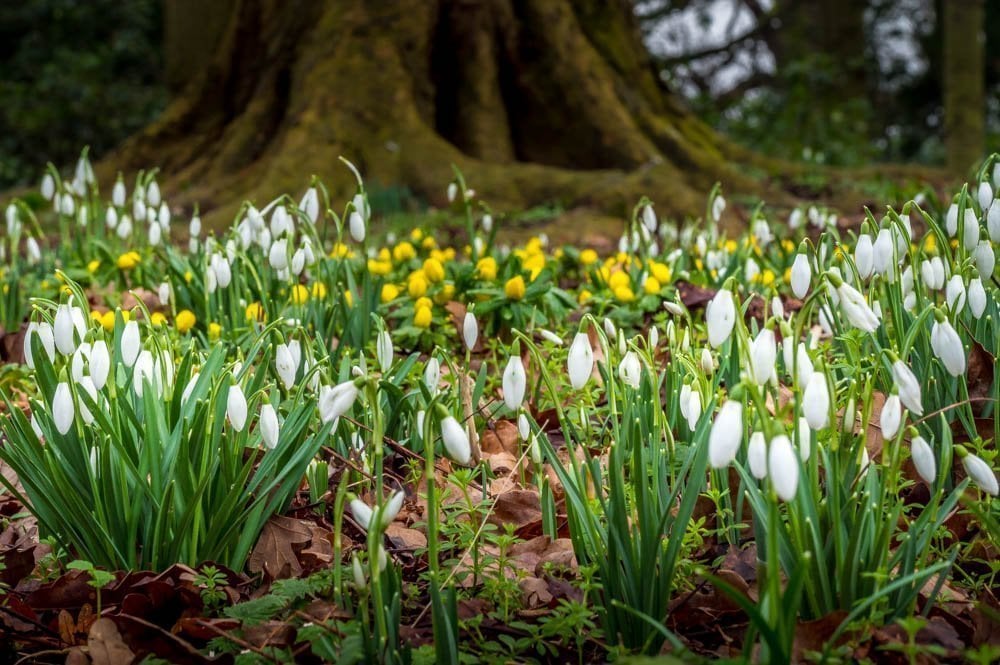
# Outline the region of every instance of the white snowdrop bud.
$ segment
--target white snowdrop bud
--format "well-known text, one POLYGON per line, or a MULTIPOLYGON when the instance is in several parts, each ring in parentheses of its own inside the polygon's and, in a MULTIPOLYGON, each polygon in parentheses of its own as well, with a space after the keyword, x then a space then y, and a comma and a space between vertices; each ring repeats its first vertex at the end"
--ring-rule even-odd
POLYGON ((960 313, 964 307, 966 298, 966 294, 965 285, 961 275, 955 273, 948 281, 946 288, 946 301, 950 311, 956 314, 960 313))
POLYGON ((298 248, 293 254, 290 266, 291 273, 297 276, 301 275, 306 263, 306 256, 305 252, 302 248, 298 248))
POLYGON ((681 388, 678 402, 678 406, 682 416, 686 419, 688 414, 688 410, 690 402, 690 398, 692 391, 691 383, 684 383, 681 388))
POLYGON ((276 241, 270 246, 269 255, 269 262, 272 268, 276 270, 283 270, 288 267, 287 244, 287 240, 283 238, 276 241))
POLYGON ((168 306, 170 301, 171 292, 171 288, 169 282, 162 282, 158 288, 158 297, 159 301, 162 306, 168 306))
POLYGON ((168 205, 165 202, 161 203, 157 217, 157 221, 164 232, 169 232, 169 227, 172 216, 168 205))
POLYGON ((85 363, 89 363, 89 360, 92 353, 92 346, 88 343, 81 343, 73 354, 71 362, 71 375, 75 382, 79 382, 84 376, 85 363))
POLYGON ((630 350, 623 356, 618 368, 618 373, 621 380, 634 389, 638 389, 640 384, 641 376, 641 364, 638 356, 634 351, 630 350))
POLYGON ((646 228, 651 232, 655 232, 657 224, 657 219, 652 204, 648 204, 642 208, 642 221, 646 228))
POLYGON ((454 202, 458 192, 458 186, 454 181, 448 184, 446 192, 447 199, 449 203, 454 202))
POLYGON ((979 274, 982 279, 990 279, 993 273, 996 265, 996 257, 990 241, 984 239, 978 243, 974 252, 974 259, 979 274))
POLYGON ((454 417, 449 415, 443 419, 441 423, 442 441, 449 456, 455 461, 461 465, 468 465, 471 459, 471 448, 468 436, 466 430, 454 417))
POLYGON ((33 237, 29 236, 26 241, 26 252, 29 264, 35 265, 41 261, 41 251, 37 240, 33 237))
POLYGON ((376 341, 376 354, 380 369, 383 374, 387 372, 391 366, 393 359, 394 352, 392 339, 390 333, 383 329, 378 335, 376 341))
POLYGON ((464 316, 462 329, 463 341, 468 350, 472 350, 475 346, 478 339, 478 322, 473 312, 467 311, 464 316))
POLYGON ((145 385, 147 381, 151 382, 155 384, 156 378, 154 375, 154 362, 151 352, 147 350, 142 350, 137 357, 133 367, 133 389, 137 397, 141 398, 143 396, 145 385))
POLYGON ((568 353, 567 366, 571 385, 576 390, 580 390, 587 382, 592 374, 594 362, 594 356, 588 335, 584 332, 578 332, 575 336, 568 353))
POLYGON ((489 214, 485 214, 482 219, 481 223, 483 231, 487 234, 491 233, 493 226, 493 217, 489 214))
POLYGON ((775 337, 772 330, 764 328, 758 334, 751 344, 750 353, 751 365, 753 380, 758 386, 762 386, 769 382, 775 375, 776 349, 775 337))
POLYGON ((315 187, 310 187, 306 192, 299 204, 299 208, 313 224, 318 220, 320 212, 320 206, 318 192, 315 187))
POLYGON ((75 200, 69 192, 66 192, 61 196, 60 213, 67 216, 72 216, 75 211, 75 200))
POLYGON ((125 185, 122 179, 119 177, 114 184, 112 192, 112 201, 113 205, 119 208, 125 206, 127 194, 125 185))
POLYGON ((156 181, 154 180, 149 183, 146 189, 146 199, 150 206, 159 206, 161 201, 161 196, 159 187, 156 181))
POLYGON ((148 228, 148 240, 150 245, 154 247, 158 246, 160 244, 162 231, 161 227, 158 224, 154 223, 148 228))
POLYGON ((963 242, 964 248, 968 251, 974 250, 979 240, 979 223, 973 208, 969 207, 964 210, 963 231, 963 242))
POLYGON ((502 384, 504 401, 508 409, 514 411, 521 407, 524 400, 526 388, 526 377, 524 365, 519 355, 512 355, 509 359, 502 378, 502 384))
POLYGON ((735 400, 727 400, 720 409, 712 426, 709 437, 708 448, 709 463, 713 468, 718 469, 728 466, 735 458, 743 439, 743 425, 742 421, 743 409, 742 403, 735 400))
POLYGON ((231 282, 232 276, 231 266, 223 255, 217 253, 212 256, 210 265, 211 271, 214 275, 217 283, 220 288, 227 288, 231 282))
POLYGON ((958 221, 958 207, 957 203, 952 203, 949 208, 946 214, 945 229, 947 233, 950 237, 954 237, 957 235, 958 221))
POLYGON ((199 215, 195 214, 191 219, 189 223, 189 235, 194 238, 196 238, 200 236, 202 228, 202 223, 199 215))
POLYGON ((55 390, 52 402, 52 415, 57 431, 62 435, 66 435, 73 424, 75 414, 75 409, 72 395, 69 384, 65 382, 60 382, 55 390))
POLYGON ((287 390, 293 387, 298 367, 297 363, 290 348, 287 344, 278 344, 275 350, 275 368, 278 375, 287 390))
POLYGON ((932 349, 944 366, 948 373, 955 377, 961 376, 966 370, 966 353, 960 337, 948 319, 934 322, 931 334, 931 343, 932 349))
POLYGON ((967 474, 978 487, 991 496, 997 496, 1000 492, 1000 485, 994 472, 986 462, 979 457, 968 452, 962 459, 962 462, 967 474))
POLYGON ((276 412, 273 406, 269 403, 264 403, 261 407, 259 418, 259 422, 263 440, 267 448, 273 450, 277 445, 279 437, 279 424, 276 412))
POLYGON ((394 521, 402 506, 406 494, 401 490, 397 490, 384 505, 381 511, 380 521, 380 528, 384 530, 394 521))
POLYGON ((763 432, 757 431, 752 434, 749 441, 747 453, 747 458, 752 475, 759 480, 767 477, 767 447, 765 438, 763 432))
POLYGON ((894 438, 898 431, 902 423, 902 408, 899 396, 895 394, 891 394, 885 401, 880 417, 880 425, 883 438, 887 440, 894 438))
POLYGON ((438 387, 440 380, 440 364, 437 358, 433 356, 427 362, 424 373, 424 378, 425 384, 432 395, 437 395, 438 387))
POLYGON ((230 385, 227 398, 227 415, 233 427, 237 432, 241 432, 245 427, 247 416, 247 402, 242 389, 239 384, 230 385))
POLYGON ((924 481, 932 486, 936 478, 936 460, 933 451, 924 438, 917 436, 911 440, 911 456, 917 472, 924 481))
POLYGON ((701 397, 701 393, 697 390, 692 390, 688 401, 687 414, 687 420, 689 428, 692 433, 696 428, 702 413, 703 406, 701 397))
POLYGON ((797 298, 801 299, 805 297, 808 292, 811 279, 811 269, 807 256, 801 253, 796 256, 791 269, 791 284, 793 292, 797 298))
POLYGON ((800 388, 807 385, 814 371, 814 367, 805 344, 800 342, 798 345, 796 354, 797 378, 800 388))
POLYGON ((829 421, 830 399, 825 374, 813 371, 802 394, 802 402, 803 414, 812 429, 819 430, 827 426, 829 421))
POLYGON ((67 304, 62 304, 58 306, 54 321, 54 339, 57 350, 64 355, 71 355, 76 349, 76 344, 74 338, 75 328, 71 312, 71 307, 67 304))
POLYGON ((993 191, 988 182, 984 180, 979 185, 977 193, 978 202, 982 211, 986 211, 992 203, 993 197, 993 191))
POLYGON ((711 376, 713 374, 715 367, 714 359, 711 352, 708 348, 703 348, 700 357, 700 366, 702 370, 707 376, 711 376))
POLYGON ((971 312, 977 320, 981 318, 985 310, 987 303, 987 295, 981 279, 977 277, 970 281, 968 292, 968 300, 971 312))
POLYGON ((891 267, 893 263, 894 253, 893 241, 889 229, 883 228, 879 232, 873 247, 873 268, 875 273, 880 274, 885 274, 891 267))
POLYGON ((522 441, 526 441, 530 435, 530 424, 525 413, 522 412, 518 415, 517 424, 518 433, 522 441))
POLYGON ((892 366, 892 370, 893 378, 903 405, 913 414, 919 416, 923 415, 921 392, 921 386, 913 372, 902 360, 895 360, 892 366))
MULTIPOLYGON (((545 329, 538 329, 539 333, 543 339, 554 344, 558 346, 563 346, 563 340, 555 333, 549 330, 545 329)), ((651 330, 655 330, 654 326, 651 330)))
POLYGON ((811 453, 811 430, 807 419, 803 417, 799 417, 797 421, 797 429, 795 433, 796 437, 796 443, 799 449, 799 453, 800 459, 804 462, 808 461, 811 453))
POLYGON ((121 337, 121 350, 122 362, 128 367, 133 367, 140 353, 141 345, 140 330, 137 322, 135 320, 126 322, 121 337))
POLYGON ((99 340, 92 343, 89 361, 89 372, 95 386, 98 390, 102 390, 106 383, 109 374, 111 362, 108 346, 104 340, 99 340))
POLYGON ((712 214, 713 220, 717 223, 719 222, 726 207, 726 202, 723 196, 719 193, 713 201, 712 206, 712 214))
POLYGON ((365 221, 361 214, 356 211, 352 211, 349 217, 349 231, 351 236, 355 242, 361 243, 364 241, 366 234, 366 230, 365 221))
POLYGON ((785 314, 783 301, 781 300, 780 296, 776 295, 772 297, 771 304, 772 314, 780 319, 783 319, 785 314))
POLYGON ((732 293, 729 289, 724 288, 718 292, 708 304, 706 308, 706 317, 709 342, 712 347, 718 348, 728 339, 732 332, 736 318, 736 308, 732 293))
POLYGON ((366 531, 369 529, 374 514, 372 508, 359 499, 353 499, 349 503, 354 519, 360 527, 366 531))
POLYGON ((854 327, 869 333, 875 332, 878 328, 880 323, 878 318, 865 300, 863 295, 856 289, 843 281, 837 289, 842 310, 848 320, 854 327))
POLYGON ((793 500, 797 491, 799 476, 799 462, 796 456, 790 440, 786 435, 778 435, 771 440, 768 453, 768 474, 775 492, 781 500, 788 502, 793 500))
MULTIPOLYGON (((84 392, 93 402, 97 402, 98 398, 98 391, 92 379, 87 376, 83 376, 77 383, 81 390, 81 396, 84 392)), ((81 418, 85 425, 89 425, 93 423, 94 417, 82 397, 79 405, 81 418)))
POLYGON ((359 391, 353 380, 349 380, 332 387, 324 385, 320 390, 318 405, 321 419, 324 424, 333 422, 350 410, 356 400, 359 391))
POLYGON ((128 215, 124 215, 121 219, 116 230, 116 234, 119 238, 124 240, 129 238, 132 234, 133 227, 131 218, 128 215))
POLYGON ((1000 243, 1000 197, 993 200, 987 213, 987 228, 991 241, 995 243, 1000 243))
POLYGON ((40 190, 43 197, 47 200, 52 201, 55 194, 55 183, 54 179, 50 173, 46 172, 43 176, 41 183, 40 190))

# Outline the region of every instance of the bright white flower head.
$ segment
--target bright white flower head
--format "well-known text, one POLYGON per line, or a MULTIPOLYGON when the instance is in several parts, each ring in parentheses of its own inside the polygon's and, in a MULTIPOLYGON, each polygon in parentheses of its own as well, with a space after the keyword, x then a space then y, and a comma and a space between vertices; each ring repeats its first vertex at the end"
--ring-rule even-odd
POLYGON ((791 284, 792 290, 795 296, 800 299, 804 298, 808 292, 811 279, 811 269, 808 258, 804 253, 798 253, 794 261, 791 270, 791 284))
POLYGON ((930 338, 932 349, 945 368, 951 376, 958 377, 965 373, 966 365, 966 353, 960 337, 948 319, 934 321, 930 338))
POLYGON ((899 396, 895 394, 891 394, 886 400, 880 415, 880 425, 883 438, 887 440, 894 438, 899 429, 902 422, 902 408, 899 396))
POLYGON ((61 382, 57 385, 52 402, 52 415, 57 431, 62 435, 66 435, 72 426, 75 415, 75 408, 71 390, 69 384, 65 382, 61 382))
POLYGON ((912 438, 911 443, 911 455, 913 462, 918 474, 928 485, 932 485, 936 478, 936 460, 933 451, 924 438, 917 436, 912 438))
POLYGON ((763 432, 757 431, 751 435, 748 446, 747 455, 750 470, 753 476, 759 480, 765 478, 768 472, 767 447, 765 438, 763 432))
POLYGON ((829 424, 830 398, 825 373, 814 371, 810 376, 802 395, 802 404, 803 414, 812 430, 820 430, 829 424))
POLYGON ((624 356, 619 364, 618 371, 619 376, 623 382, 635 389, 639 388, 641 377, 641 364, 638 356, 635 351, 629 350, 624 356))
POLYGON ((567 365, 570 382, 575 391, 581 389, 588 381, 593 370, 594 356, 588 334, 584 332, 578 332, 569 348, 567 360, 567 365))
POLYGON ((771 440, 768 453, 768 474, 775 492, 779 498, 786 502, 791 501, 795 498, 799 477, 799 463, 789 438, 785 435, 778 435, 771 440))
POLYGON ((777 352, 774 332, 767 328, 763 328, 752 342, 750 350, 751 369, 754 382, 759 386, 766 385, 776 374, 776 356, 777 352))
POLYGON ((902 403, 912 414, 920 417, 923 413, 921 391, 921 386, 914 373, 902 360, 898 359, 893 362, 892 369, 892 375, 902 403))
POLYGON ((1000 492, 1000 486, 993 470, 983 459, 971 453, 966 453, 962 458, 962 462, 967 474, 978 487, 991 496, 997 496, 1000 492))
POLYGON ((461 465, 468 465, 471 459, 471 447, 466 429, 452 416, 448 415, 441 421, 442 440, 446 450, 451 458, 461 465))
POLYGON ((241 432, 245 427, 247 416, 247 403, 242 389, 239 384, 230 385, 227 398, 227 416, 236 431, 241 432))
POLYGON ((515 353, 510 357, 502 378, 502 384, 504 401, 508 409, 515 411, 520 408, 524 400, 526 389, 526 375, 524 366, 520 356, 515 353))
POLYGON ((472 350, 476 345, 478 338, 478 323, 476 318, 472 312, 467 311, 464 318, 462 331, 463 339, 467 349, 472 350))
POLYGON ((727 400, 720 409, 712 426, 709 437, 708 447, 709 464, 716 469, 726 467, 734 460, 743 440, 743 427, 742 418, 743 406, 741 402, 734 400, 727 400))
POLYGON ((716 348, 722 345, 731 335, 736 319, 736 307, 732 292, 726 288, 722 288, 706 306, 706 315, 709 343, 716 348))
POLYGON ((264 403, 261 407, 259 417, 259 423, 263 441, 268 449, 272 449, 276 448, 279 437, 280 428, 276 412, 273 406, 269 403, 264 403))

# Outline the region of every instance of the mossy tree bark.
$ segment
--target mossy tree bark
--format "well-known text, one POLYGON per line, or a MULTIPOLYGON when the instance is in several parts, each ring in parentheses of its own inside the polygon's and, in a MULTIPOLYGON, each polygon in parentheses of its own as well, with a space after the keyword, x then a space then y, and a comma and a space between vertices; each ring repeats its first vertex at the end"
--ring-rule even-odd
MULTIPOLYGON (((166 186, 177 203, 199 202, 211 221, 224 221, 244 198, 263 202, 277 193, 303 191, 311 174, 319 175, 338 195, 353 189, 352 177, 338 161, 340 155, 354 162, 371 185, 405 185, 432 204, 442 204, 454 162, 484 199, 504 211, 552 202, 624 215, 643 194, 651 197, 662 214, 693 215, 704 209, 706 192, 718 179, 730 194, 762 194, 779 205, 792 199, 779 185, 753 174, 767 173, 769 164, 726 141, 687 111, 662 85, 642 43, 629 0, 398 0, 394 2, 236 0, 208 66, 190 80, 158 122, 132 138, 104 163, 110 168, 161 167, 166 186)), ((191 48, 178 38, 172 47, 191 48)))
POLYGON ((944 40, 943 63, 945 138, 948 169, 963 176, 983 155, 985 148, 985 37, 983 30, 985 16, 983 0, 949 0, 943 3, 943 28, 944 40))

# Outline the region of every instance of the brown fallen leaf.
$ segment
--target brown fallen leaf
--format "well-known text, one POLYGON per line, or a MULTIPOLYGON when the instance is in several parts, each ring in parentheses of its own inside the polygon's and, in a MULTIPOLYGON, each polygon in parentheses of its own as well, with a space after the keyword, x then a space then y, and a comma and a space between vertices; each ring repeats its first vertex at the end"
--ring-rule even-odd
POLYGON ((93 665, 129 665, 135 658, 134 652, 125 644, 115 623, 109 619, 103 618, 96 621, 91 628, 88 637, 88 651, 93 665))
POLYGON ((268 520, 263 529, 261 535, 248 560, 248 569, 254 573, 264 572, 269 578, 274 579, 299 576, 304 571, 296 552, 296 547, 312 541, 311 523, 282 516, 275 516, 268 520))
POLYGON ((388 526, 385 532, 394 548, 398 549, 413 550, 422 549, 427 547, 427 538, 424 533, 415 529, 409 528, 393 523, 388 526))
POLYGON ((493 509, 488 519, 492 523, 502 527, 507 524, 513 524, 516 530, 529 524, 541 521, 542 517, 540 500, 537 492, 530 490, 513 490, 498 496, 493 509))
POLYGON ((483 453, 497 454, 502 453, 510 454, 516 458, 519 453, 517 426, 509 420, 499 420, 493 427, 488 429, 483 433, 480 444, 483 453))

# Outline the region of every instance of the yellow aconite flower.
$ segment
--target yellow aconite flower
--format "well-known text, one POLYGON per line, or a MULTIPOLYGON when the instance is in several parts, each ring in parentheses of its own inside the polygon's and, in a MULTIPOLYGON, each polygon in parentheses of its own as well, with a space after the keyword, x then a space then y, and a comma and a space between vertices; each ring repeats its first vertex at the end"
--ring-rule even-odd
POLYGON ((411 240, 415 242, 420 241, 424 236, 423 230, 418 227, 411 230, 410 235, 411 240))
POLYGON ((390 273, 392 267, 391 262, 374 259, 369 259, 367 262, 367 267, 369 272, 375 275, 384 276, 390 273))
POLYGON ((413 321, 414 326, 425 329, 431 325, 432 319, 432 311, 430 307, 420 307, 415 310, 413 321))
POLYGON ((383 246, 377 253, 377 260, 382 261, 391 262, 392 258, 392 255, 389 249, 383 246))
POLYGON ((546 260, 544 254, 531 254, 522 261, 522 267, 530 272, 530 280, 534 281, 546 265, 546 260))
POLYGON ((659 281, 661 285, 669 283, 672 276, 672 271, 666 264, 654 261, 650 263, 650 271, 653 277, 654 277, 659 281))
POLYGON ((327 295, 328 291, 326 285, 321 282, 317 282, 313 284, 311 292, 313 298, 320 300, 325 299, 327 295))
POLYGON ((498 269, 497 261, 492 257, 487 256, 478 260, 476 266, 476 272, 483 280, 496 280, 498 269))
POLYGON ((193 278, 193 274, 190 270, 185 272, 183 276, 186 283, 190 284, 193 278))
POLYGON ((618 271, 613 273, 608 280, 608 284, 612 291, 615 291, 623 287, 628 287, 630 284, 630 279, 628 274, 623 271, 618 271))
POLYGON ((113 332, 115 325, 115 315, 114 311, 109 310, 103 314, 100 318, 100 322, 103 328, 108 332, 113 332))
POLYGON ((222 329, 221 325, 215 322, 213 322, 208 325, 208 335, 210 340, 217 340, 221 335, 222 329))
POLYGON ((425 250, 429 250, 434 249, 437 245, 435 239, 431 236, 426 236, 421 242, 421 247, 425 250))
POLYGON ((416 309, 426 308, 430 308, 433 306, 433 302, 430 298, 426 297, 420 297, 416 299, 414 307, 416 309))
POLYGON ((384 284, 381 289, 380 299, 382 303, 387 303, 393 301, 399 296, 400 290, 395 284, 384 284))
POLYGON ((737 240, 731 239, 726 241, 724 245, 725 249, 728 253, 732 253, 736 251, 738 247, 737 240))
POLYGON ((193 328, 196 322, 196 317, 190 310, 184 309, 177 313, 175 320, 175 328, 183 335, 193 328))
POLYGON ((262 321, 264 317, 264 311, 262 306, 258 301, 247 305, 245 312, 245 316, 248 321, 262 321))
POLYGON ((770 269, 765 269, 760 273, 759 278, 760 282, 763 286, 768 287, 774 284, 776 277, 774 272, 770 269))
POLYGON ((343 294, 343 298, 346 306, 349 308, 353 307, 354 302, 353 293, 349 290, 345 290, 343 294))
POLYGON ((141 258, 138 252, 134 251, 129 251, 119 256, 117 260, 117 267, 124 270, 134 269, 140 262, 141 258))
POLYGON ((407 281, 407 291, 410 297, 415 299, 425 295, 428 289, 428 282, 422 270, 418 270, 410 274, 407 281))
POLYGON ((309 294, 307 287, 301 284, 297 284, 292 287, 291 294, 291 299, 294 304, 299 305, 305 304, 308 300, 309 294))
POLYGON ((90 319, 100 324, 102 319, 102 314, 96 310, 92 310, 90 313, 90 319))
POLYGON ((96 272, 100 266, 101 261, 96 259, 91 261, 87 264, 87 268, 88 272, 92 274, 96 272))
POLYGON ((612 290, 616 299, 624 303, 632 303, 635 299, 635 294, 629 286, 621 286, 612 290))
POLYGON ((595 250, 587 248, 581 251, 580 254, 580 263, 584 266, 589 266, 599 260, 598 254, 595 250))
POLYGON ((346 244, 342 243, 336 243, 333 247, 330 253, 330 258, 343 258, 351 254, 350 248, 346 244))
POLYGON ((659 281, 655 276, 651 276, 646 279, 644 286, 644 291, 648 294, 658 294, 661 289, 661 285, 659 281))
POLYGON ((423 272, 429 282, 434 283, 442 281, 445 276, 445 271, 441 262, 434 258, 429 258, 423 262, 423 272))
POLYGON ((395 261, 399 262, 409 260, 416 256, 416 251, 411 243, 404 241, 395 246, 392 251, 392 256, 395 261))
POLYGON ((525 296, 526 288, 524 279, 519 275, 508 280, 505 285, 504 291, 507 298, 513 300, 520 300, 525 296))
POLYGON ((449 261, 453 261, 456 257, 456 251, 454 247, 448 247, 442 252, 443 258, 445 262, 449 261))
POLYGON ((932 254, 936 253, 937 249, 937 236, 933 233, 929 233, 924 236, 923 241, 923 245, 924 249, 927 253, 932 254))
POLYGON ((781 246, 786 253, 791 253, 796 249, 796 245, 793 241, 786 238, 781 241, 781 246))
POLYGON ((791 283, 791 268, 786 268, 783 275, 783 279, 784 283, 789 284, 791 283))
POLYGON ((582 305, 583 304, 588 301, 592 298, 592 293, 585 289, 580 291, 578 298, 578 303, 582 305))
POLYGON ((166 322, 166 317, 163 313, 159 312, 153 312, 150 319, 152 325, 158 327, 162 325, 166 322))
POLYGON ((542 240, 536 236, 529 239, 525 246, 525 251, 529 254, 540 253, 543 251, 542 240))
POLYGON ((444 305, 453 299, 456 289, 456 287, 452 284, 444 284, 439 292, 435 296, 435 301, 440 304, 444 305))
POLYGON ((600 268, 597 272, 597 284, 607 284, 611 276, 611 272, 609 267, 606 265, 600 268))
POLYGON ((704 265, 701 259, 695 259, 694 263, 697 270, 702 270, 704 266, 704 265))

